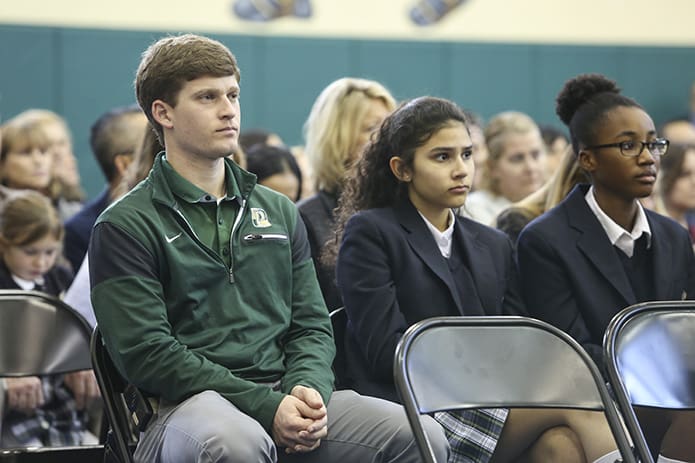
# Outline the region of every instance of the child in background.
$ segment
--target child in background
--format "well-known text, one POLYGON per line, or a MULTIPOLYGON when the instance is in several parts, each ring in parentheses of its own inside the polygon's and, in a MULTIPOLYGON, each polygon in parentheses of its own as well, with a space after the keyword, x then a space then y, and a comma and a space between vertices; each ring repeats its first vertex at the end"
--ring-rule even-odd
MULTIPOLYGON (((2 383, 6 399, 4 407, 0 448, 35 446, 79 445, 98 441, 85 428, 87 414, 83 412, 91 400, 99 395, 92 371, 84 371, 69 374, 44 377, 5 378, 2 383)), ((0 211, 0 289, 35 290, 58 296, 68 287, 72 277, 71 271, 55 262, 61 253, 63 227, 56 210, 45 196, 33 190, 8 192, 0 211)))

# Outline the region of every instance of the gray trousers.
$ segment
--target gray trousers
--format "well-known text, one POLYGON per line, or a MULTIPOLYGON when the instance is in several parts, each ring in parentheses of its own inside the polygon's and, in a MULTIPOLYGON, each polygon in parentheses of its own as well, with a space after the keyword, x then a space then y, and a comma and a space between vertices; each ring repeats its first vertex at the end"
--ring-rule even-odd
MULTIPOLYGON (((328 421, 328 434, 317 449, 308 453, 289 455, 277 449, 271 437, 256 420, 243 413, 214 391, 204 391, 177 405, 160 407, 147 429, 141 436, 135 455, 136 462, 148 463, 201 462, 272 463, 276 462, 319 463, 384 462, 413 463, 422 461, 403 407, 384 400, 359 395, 352 391, 335 391, 327 405, 328 421)), ((449 450, 448 443, 441 426, 428 416, 423 416, 423 422, 439 462, 447 462, 449 450)))

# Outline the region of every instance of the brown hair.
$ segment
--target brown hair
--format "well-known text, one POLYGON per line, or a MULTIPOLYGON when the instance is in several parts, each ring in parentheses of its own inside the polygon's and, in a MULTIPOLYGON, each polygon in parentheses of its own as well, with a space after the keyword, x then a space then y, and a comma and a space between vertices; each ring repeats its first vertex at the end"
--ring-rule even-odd
POLYGON ((658 193, 664 201, 667 201, 672 189, 682 173, 685 160, 687 154, 695 149, 692 145, 676 143, 672 143, 669 147, 667 155, 662 157, 659 168, 658 193))
POLYGON ((203 76, 220 77, 233 76, 240 81, 240 73, 235 57, 225 45, 213 39, 193 34, 186 34, 177 36, 163 38, 154 43, 144 52, 136 74, 135 85, 137 101, 155 130, 160 141, 164 146, 163 130, 152 114, 152 103, 156 100, 161 100, 171 106, 176 106, 178 94, 185 83, 203 76))
POLYGON ((0 243, 2 247, 15 246, 24 246, 35 242, 47 236, 51 236, 57 240, 62 241, 64 233, 63 225, 56 210, 47 197, 33 190, 22 190, 8 193, 0 205, 0 243))
POLYGON ((50 141, 43 129, 41 121, 33 111, 25 111, 10 119, 1 126, 3 143, 0 148, 0 160, 4 161, 9 152, 26 152, 38 147, 41 151, 47 151, 50 146, 50 141))

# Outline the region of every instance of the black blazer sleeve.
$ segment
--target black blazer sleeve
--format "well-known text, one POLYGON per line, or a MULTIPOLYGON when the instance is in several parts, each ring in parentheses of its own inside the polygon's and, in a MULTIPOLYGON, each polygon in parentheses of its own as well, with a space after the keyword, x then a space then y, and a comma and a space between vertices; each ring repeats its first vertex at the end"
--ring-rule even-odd
POLYGON ((359 345, 366 360, 372 377, 380 381, 392 382, 394 352, 397 344, 408 324, 399 308, 393 274, 391 270, 396 263, 391 260, 387 252, 387 243, 377 225, 362 214, 358 214, 349 220, 345 229, 337 263, 337 281, 348 313, 352 331, 359 334, 359 345))

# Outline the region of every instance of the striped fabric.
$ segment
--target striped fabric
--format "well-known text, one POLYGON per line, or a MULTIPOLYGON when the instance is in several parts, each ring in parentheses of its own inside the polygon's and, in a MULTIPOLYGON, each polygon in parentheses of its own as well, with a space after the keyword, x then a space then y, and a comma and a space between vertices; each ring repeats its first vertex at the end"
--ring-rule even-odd
POLYGON ((443 427, 451 448, 451 452, 448 463, 486 463, 490 460, 507 417, 509 410, 504 408, 494 409, 459 410, 435 413, 434 417, 443 427))

